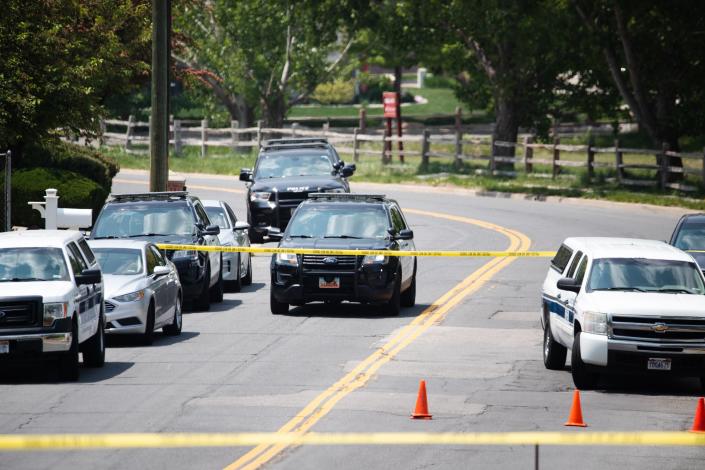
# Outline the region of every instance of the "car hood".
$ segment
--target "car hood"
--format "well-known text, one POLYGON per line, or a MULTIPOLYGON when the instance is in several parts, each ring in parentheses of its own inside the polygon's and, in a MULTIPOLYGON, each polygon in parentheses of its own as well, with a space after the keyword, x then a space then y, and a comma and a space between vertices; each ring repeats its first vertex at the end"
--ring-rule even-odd
POLYGON ((116 275, 104 274, 103 277, 104 282, 105 298, 110 298, 119 295, 135 292, 145 287, 146 281, 144 274, 136 275, 116 275))
POLYGON ((315 192, 340 188, 344 188, 344 185, 339 177, 331 175, 332 176, 307 176, 263 179, 255 181, 251 187, 252 191, 276 191, 281 193, 286 192, 315 192))
POLYGON ((380 250, 385 250, 390 248, 391 244, 389 240, 381 239, 304 239, 297 238, 293 239, 285 239, 281 241, 279 246, 282 248, 300 248, 323 249, 380 250))
POLYGON ((36 296, 42 296, 45 303, 50 302, 68 301, 71 293, 74 287, 73 283, 69 281, 38 281, 34 282, 4 282, 0 283, 0 299, 11 297, 36 296))
POLYGON ((602 291, 595 291, 587 295, 588 302, 580 307, 584 311, 590 310, 626 316, 672 316, 705 318, 705 295, 681 294, 602 291))

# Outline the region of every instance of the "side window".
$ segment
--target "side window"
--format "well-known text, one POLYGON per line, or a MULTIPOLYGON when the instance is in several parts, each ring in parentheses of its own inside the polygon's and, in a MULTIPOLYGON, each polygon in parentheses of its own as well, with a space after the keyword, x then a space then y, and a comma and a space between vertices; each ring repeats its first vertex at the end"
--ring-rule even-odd
POLYGON ((398 209, 394 206, 392 206, 390 211, 391 215, 392 223, 394 230, 398 232, 402 230, 406 229, 404 221, 398 209))
POLYGON ((78 263, 81 268, 81 270, 88 269, 88 266, 86 262, 83 258, 80 251, 77 246, 74 242, 70 242, 68 246, 69 251, 75 256, 78 263))
POLYGON ((89 264, 93 265, 96 261, 96 260, 95 256, 85 239, 81 239, 80 241, 79 239, 78 245, 89 264))
POLYGON ((207 214, 204 209, 200 203, 195 203, 194 205, 199 221, 205 225, 206 226, 211 225, 210 219, 208 218, 207 214))
POLYGON ((81 258, 71 249, 71 245, 67 245, 67 250, 66 250, 69 260, 70 266, 74 276, 80 275, 83 269, 82 266, 85 264, 81 258))
POLYGON ((224 205, 227 212, 233 223, 233 227, 238 220, 234 212, 231 208, 226 202, 224 205))
POLYGON ((161 266, 165 266, 167 264, 166 263, 160 251, 155 246, 151 246, 150 245, 149 250, 153 252, 153 254, 156 259, 156 264, 161 266))
POLYGON ((577 268, 579 261, 580 261, 583 254, 581 251, 578 251, 575 256, 566 274, 566 277, 571 278, 572 278, 577 268))
POLYGON ((585 275, 588 262, 588 257, 584 256, 577 269, 577 271, 575 277, 576 280, 579 285, 582 285, 583 280, 585 275))
POLYGON ((551 262, 551 267, 562 273, 565 269, 571 257, 573 250, 565 245, 561 245, 561 246, 551 262))
POLYGON ((147 248, 146 252, 147 270, 147 274, 153 274, 155 266, 157 265, 157 260, 156 256, 152 250, 147 248))

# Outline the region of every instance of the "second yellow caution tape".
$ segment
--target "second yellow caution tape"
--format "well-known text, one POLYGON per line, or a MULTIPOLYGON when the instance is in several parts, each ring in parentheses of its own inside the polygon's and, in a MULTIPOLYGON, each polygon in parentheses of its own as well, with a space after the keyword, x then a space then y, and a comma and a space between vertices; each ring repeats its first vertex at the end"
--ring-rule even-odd
POLYGON ((248 247, 226 246, 214 246, 167 244, 156 244, 160 249, 169 250, 203 251, 214 252, 266 253, 267 254, 287 253, 292 254, 336 255, 349 255, 366 256, 379 255, 401 257, 406 256, 429 257, 553 257, 556 252, 544 251, 424 251, 368 250, 288 248, 248 247))

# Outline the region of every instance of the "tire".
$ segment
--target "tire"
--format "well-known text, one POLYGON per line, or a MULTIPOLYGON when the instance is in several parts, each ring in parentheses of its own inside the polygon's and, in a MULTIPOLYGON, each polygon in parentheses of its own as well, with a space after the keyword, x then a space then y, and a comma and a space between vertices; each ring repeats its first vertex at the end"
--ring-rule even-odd
POLYGON ((286 315, 289 310, 289 304, 277 301, 273 293, 273 289, 270 288, 270 310, 273 315, 286 315))
POLYGON ((398 268, 395 275, 395 281, 392 296, 386 305, 386 313, 391 316, 398 316, 401 311, 401 269, 398 268))
POLYGON ((594 372, 588 371, 586 366, 581 359, 580 350, 580 338, 581 332, 578 332, 575 336, 572 349, 571 360, 572 378, 577 389, 584 390, 594 389, 597 385, 599 378, 599 374, 594 372))
POLYGON ((209 291, 210 275, 210 265, 208 264, 205 272, 203 285, 200 293, 196 299, 194 299, 194 306, 196 310, 204 311, 208 311, 210 308, 210 295, 209 291))
POLYGON ((224 285, 222 271, 222 255, 221 257, 221 268, 219 272, 218 280, 215 285, 210 288, 210 300, 215 303, 221 303, 223 300, 224 289, 224 285))
POLYGON ((145 326, 145 331, 141 337, 141 341, 143 345, 148 346, 152 344, 154 339, 155 312, 154 303, 150 303, 148 311, 147 320, 145 326))
POLYGON ((178 294, 176 299, 174 317, 171 324, 163 327, 164 334, 171 336, 176 336, 181 335, 183 318, 182 313, 182 307, 181 296, 182 295, 178 294))
POLYGON ((61 356, 59 363, 59 375, 62 380, 71 381, 77 381, 79 377, 79 357, 78 330, 76 322, 75 320, 72 324, 72 339, 70 349, 61 356))
POLYGON ((567 354, 567 348, 555 341, 550 328, 550 320, 548 320, 544 329, 543 348, 543 359, 545 367, 550 370, 562 370, 565 366, 567 354))
POLYGON ((241 253, 238 252, 236 265, 237 264, 235 280, 233 281, 228 281, 225 283, 226 291, 229 292, 240 292, 242 287, 243 283, 241 276, 241 253))
POLYGON ((416 261, 414 267, 414 272, 412 276, 412 280, 410 286, 401 294, 400 303, 402 307, 412 307, 415 305, 416 297, 416 261))
POLYGON ((83 361, 86 366, 95 368, 104 366, 105 360, 105 343, 104 322, 102 312, 99 317, 99 322, 96 334, 85 343, 83 351, 83 361))
POLYGON ((253 229, 249 229, 248 232, 249 238, 252 243, 263 243, 264 239, 263 235, 253 229))
POLYGON ((252 284, 253 279, 252 266, 252 259, 251 255, 248 254, 248 265, 247 270, 245 275, 242 279, 242 285, 248 286, 252 284))

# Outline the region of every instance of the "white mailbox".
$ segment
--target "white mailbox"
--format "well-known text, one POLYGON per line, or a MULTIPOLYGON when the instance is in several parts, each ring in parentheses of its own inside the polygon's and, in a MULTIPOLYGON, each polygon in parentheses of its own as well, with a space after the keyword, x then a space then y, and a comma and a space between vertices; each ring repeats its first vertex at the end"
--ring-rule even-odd
POLYGON ((77 230, 81 228, 89 228, 92 224, 92 209, 58 208, 58 190, 50 188, 46 190, 45 202, 29 202, 32 208, 40 212, 41 216, 45 219, 45 228, 53 230, 60 228, 65 228, 77 230))

